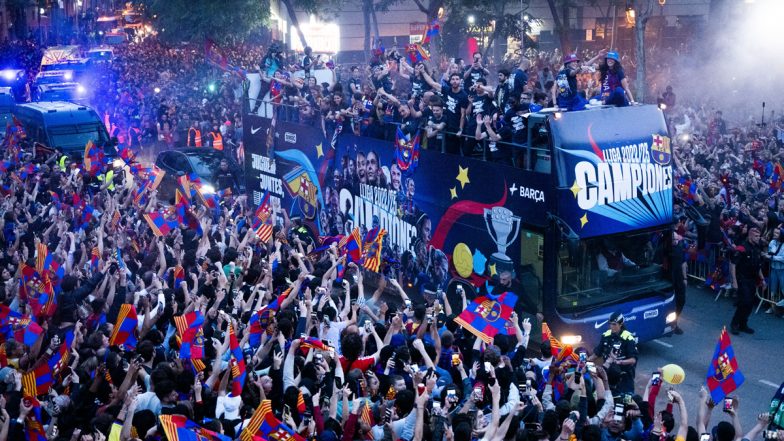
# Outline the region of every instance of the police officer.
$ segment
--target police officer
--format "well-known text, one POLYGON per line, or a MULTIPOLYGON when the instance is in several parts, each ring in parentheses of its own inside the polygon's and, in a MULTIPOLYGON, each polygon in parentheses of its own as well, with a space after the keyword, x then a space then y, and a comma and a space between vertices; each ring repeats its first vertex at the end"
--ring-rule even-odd
POLYGON ((746 241, 741 245, 736 247, 730 263, 730 272, 732 279, 732 287, 737 290, 737 299, 736 310, 731 322, 731 332, 736 335, 742 332, 753 334, 754 330, 748 326, 748 319, 753 309, 758 279, 762 284, 763 289, 766 285, 761 271, 762 263, 762 246, 760 242, 760 230, 756 227, 751 227, 748 231, 746 241))
POLYGON ((633 394, 636 363, 638 354, 636 338, 624 327, 624 315, 620 312, 615 312, 610 315, 609 322, 609 329, 603 335, 591 358, 601 357, 604 361, 604 367, 611 379, 610 383, 614 394, 633 394), (618 380, 614 387, 612 379, 617 376, 618 380))

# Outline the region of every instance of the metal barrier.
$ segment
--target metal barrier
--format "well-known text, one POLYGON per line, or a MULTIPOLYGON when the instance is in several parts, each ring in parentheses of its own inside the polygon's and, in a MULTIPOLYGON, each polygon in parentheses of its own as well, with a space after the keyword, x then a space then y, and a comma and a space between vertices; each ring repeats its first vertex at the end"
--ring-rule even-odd
MULTIPOLYGON (((709 260, 707 257, 703 259, 687 259, 687 277, 691 280, 699 282, 704 287, 713 271, 709 266, 709 260)), ((784 298, 784 286, 778 286, 778 293, 773 293, 770 288, 771 284, 767 283, 765 287, 758 287, 755 294, 759 301, 754 313, 759 313, 760 310, 766 303, 768 307, 774 306, 784 298)), ((714 301, 717 301, 722 295, 729 296, 729 291, 722 285, 719 289, 715 289, 716 293, 714 301)), ((770 281, 770 276, 771 272, 770 265, 770 261, 766 261, 763 265, 763 274, 768 274, 768 281, 770 281)), ((726 283, 732 283, 728 276, 726 283)))

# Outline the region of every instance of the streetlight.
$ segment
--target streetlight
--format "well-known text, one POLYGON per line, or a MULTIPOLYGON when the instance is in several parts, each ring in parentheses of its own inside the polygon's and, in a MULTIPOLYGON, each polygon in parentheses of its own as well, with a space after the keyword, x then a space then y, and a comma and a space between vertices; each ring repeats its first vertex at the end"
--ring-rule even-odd
POLYGON ((475 16, 473 15, 469 15, 467 18, 468 24, 470 25, 474 25, 475 21, 475 16))

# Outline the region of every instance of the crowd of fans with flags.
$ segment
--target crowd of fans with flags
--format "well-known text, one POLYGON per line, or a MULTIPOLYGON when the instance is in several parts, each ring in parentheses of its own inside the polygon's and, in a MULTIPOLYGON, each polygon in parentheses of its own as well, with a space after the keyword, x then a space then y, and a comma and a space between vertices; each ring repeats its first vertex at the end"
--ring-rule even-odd
MULTIPOLYGON (((284 209, 265 197, 257 207, 242 194, 204 192, 198 176, 179 176, 173 205, 157 199, 163 172, 140 161, 146 143, 122 142, 119 155, 126 167, 110 179, 101 146, 87 145, 83 164, 59 162, 60 154, 33 150, 21 125, 12 124, 3 143, 0 191, 3 216, 0 240, 0 440, 228 440, 474 440, 652 440, 731 441, 744 436, 739 420, 708 426, 710 412, 717 404, 736 417, 739 403, 722 400, 743 382, 725 333, 718 344, 695 426, 690 426, 684 399, 673 389, 657 401, 663 383, 656 377, 635 376, 636 344, 624 332, 623 317, 615 314, 599 348, 574 348, 560 343, 543 324, 524 320, 515 293, 484 294, 472 300, 458 290, 459 299, 410 297, 398 281, 379 274, 378 252, 385 231, 377 229, 317 244, 284 209), (487 320, 488 310, 496 307, 501 320, 487 320), (611 343, 620 338, 625 340, 623 353, 611 343)), ((769 137, 772 127, 726 135, 715 120, 701 133, 700 116, 688 111, 671 114, 673 128, 691 137, 678 147, 684 233, 700 243, 699 212, 710 206, 710 183, 719 183, 717 196, 747 217, 718 224, 730 239, 750 223, 769 224, 753 204, 757 194, 766 193, 763 205, 779 197, 779 166, 775 158, 780 142, 769 137), (730 142, 752 143, 740 154, 730 142)), ((204 95, 198 75, 199 55, 146 41, 121 51, 114 68, 120 74, 102 108, 113 125, 149 123, 151 132, 165 118, 176 127, 188 116, 199 126, 242 126, 232 113, 242 111, 232 74, 214 95, 204 95)), ((745 439, 784 439, 784 388, 756 422, 746 422, 745 439)), ((386 100, 381 115, 407 112, 387 87, 384 63, 373 66, 373 101, 386 100)), ((443 92, 466 93, 460 81, 471 82, 479 98, 490 88, 478 78, 460 73, 443 92)), ((351 122, 332 88, 334 106, 323 115, 336 125, 351 122)), ((536 96, 534 69, 523 62, 518 67, 527 77, 518 93, 536 96)), ((442 80, 415 65, 410 76, 425 84, 442 80)), ((353 86, 367 89, 359 73, 353 86)), ((479 59, 469 70, 485 72, 479 59)))

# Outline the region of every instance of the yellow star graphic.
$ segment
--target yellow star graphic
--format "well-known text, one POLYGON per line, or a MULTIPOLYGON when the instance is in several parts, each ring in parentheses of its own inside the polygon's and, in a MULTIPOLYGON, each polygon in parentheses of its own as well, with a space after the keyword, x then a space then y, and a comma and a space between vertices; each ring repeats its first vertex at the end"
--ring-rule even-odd
POLYGON ((585 213, 580 219, 581 224, 581 228, 583 227, 589 222, 587 217, 587 213, 585 213))
POLYGON ((578 194, 582 189, 582 187, 580 187, 575 179, 573 186, 570 189, 574 196, 576 198, 578 194))
POLYGON ((320 157, 324 156, 322 143, 319 143, 316 147, 317 154, 317 158, 322 158, 320 157))
POLYGON ((496 264, 494 263, 489 265, 488 266, 490 273, 490 275, 493 276, 497 275, 496 264))
POLYGON ((458 166, 459 170, 459 174, 456 178, 461 184, 461 189, 465 187, 466 184, 471 182, 470 181, 468 175, 468 171, 469 171, 468 167, 464 168, 460 166, 458 166))
POLYGON ((452 199, 458 198, 457 197, 456 187, 452 187, 450 190, 451 198, 452 199))

